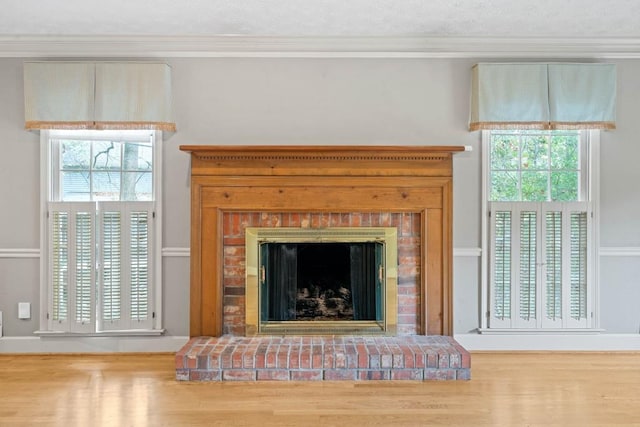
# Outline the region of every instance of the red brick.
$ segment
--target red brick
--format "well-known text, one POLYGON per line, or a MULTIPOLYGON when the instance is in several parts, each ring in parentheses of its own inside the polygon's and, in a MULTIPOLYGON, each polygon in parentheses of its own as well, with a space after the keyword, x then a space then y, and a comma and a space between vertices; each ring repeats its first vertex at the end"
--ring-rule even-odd
POLYGON ((277 369, 273 370, 257 370, 257 380, 267 380, 284 381, 288 381, 290 378, 290 371, 286 369, 277 369))
POLYGON ((225 236, 223 239, 223 245, 225 246, 229 245, 233 246, 244 245, 245 243, 245 237, 244 235, 240 237, 229 236, 225 236))
POLYGON ((189 381, 220 381, 221 377, 221 374, 219 370, 191 370, 189 376, 189 381))
POLYGON ((355 370, 339 370, 324 370, 324 379, 329 381, 338 380, 355 380, 357 371, 355 370))
POLYGON ((319 381, 323 379, 323 370, 295 370, 290 372, 290 376, 291 380, 298 381, 319 381))
POLYGON ((356 345, 357 352, 358 356, 358 368, 369 368, 369 357, 367 349, 365 345, 360 343, 360 344, 356 345))
POLYGON ((426 368, 426 356, 424 353, 420 352, 416 352, 415 354, 414 352, 415 362, 415 368, 419 368, 423 369, 426 368))
POLYGON ((337 351, 334 358, 335 366, 337 368, 345 368, 347 364, 347 358, 343 348, 341 351, 337 351))
POLYGON ((401 236, 409 235, 412 233, 412 229, 413 215, 415 214, 409 213, 404 213, 403 212, 401 221, 401 225, 399 228, 399 233, 397 233, 401 236))
POLYGON ((308 346, 304 346, 300 354, 300 368, 303 369, 310 369, 312 364, 311 353, 311 348, 308 346))
POLYGON ((424 369, 424 380, 456 380, 456 370, 452 369, 424 369))
POLYGON ((391 369, 391 380, 423 380, 423 370, 417 369, 391 369))
POLYGON ((293 348, 292 348, 289 354, 289 368, 292 369, 296 369, 300 368, 300 352, 299 348, 295 347, 293 348))
POLYGON ((323 356, 323 368, 327 369, 331 369, 335 367, 334 362, 335 361, 334 352, 325 349, 325 352, 323 356))
POLYGON ((381 360, 380 367, 383 368, 391 368, 393 364, 393 358, 391 354, 382 354, 381 356, 381 360))
POLYGON ((428 352, 427 355, 427 368, 437 368, 438 366, 438 354, 433 352, 428 352))
POLYGON ((261 369, 265 368, 265 353, 257 353, 255 357, 255 368, 257 369, 261 369))
POLYGON ((445 368, 449 368, 449 354, 446 352, 439 352, 438 355, 438 367, 441 369, 445 368))
POLYGON ((380 214, 380 226, 387 227, 391 226, 391 222, 392 222, 390 214, 385 212, 380 214))
POLYGON ((369 358, 369 367, 373 369, 377 369, 381 367, 381 358, 379 354, 371 354, 371 352, 370 351, 369 358))
POLYGON ((277 345, 276 347, 270 346, 265 355, 265 368, 270 369, 275 369, 277 366, 277 345))
POLYGON ((289 368, 289 346, 281 345, 280 346, 278 351, 277 360, 277 368, 285 368, 285 369, 289 368))
POLYGON ((323 358, 322 347, 318 346, 313 346, 312 355, 312 368, 316 369, 319 368, 323 368, 324 364, 323 362, 323 358))
POLYGON ((256 381, 256 370, 240 369, 230 369, 228 370, 222 370, 222 377, 223 381, 256 381))
POLYGON ((357 373, 357 380, 386 380, 390 379, 390 370, 358 370, 357 373))
MULTIPOLYGON (((405 367, 404 362, 404 355, 400 353, 394 353, 393 356, 393 368, 396 369, 404 368, 405 367)), ((393 351, 399 351, 401 350, 397 349, 393 351)))
POLYGON ((298 213, 291 213, 289 216, 289 226, 294 227, 299 227, 300 225, 300 214, 298 213))
POLYGON ((456 372, 456 380, 470 380, 471 378, 471 374, 470 369, 457 369, 456 372))
POLYGON ((321 213, 320 216, 320 226, 325 228, 330 226, 330 213, 321 213))
POLYGON ((196 369, 197 367, 197 356, 190 356, 190 355, 185 358, 186 366, 186 368, 192 369, 196 369))
POLYGON ((406 347, 402 349, 404 353, 404 367, 407 368, 412 368, 416 367, 415 364, 414 355, 412 351, 407 347, 406 347))
POLYGON ((190 370, 188 369, 176 369, 176 380, 179 381, 189 381, 190 377, 190 370))
POLYGON ((181 369, 188 368, 188 366, 186 366, 185 359, 184 355, 180 355, 178 352, 175 357, 175 368, 177 369, 181 369))
POLYGON ((243 366, 243 349, 240 347, 236 347, 232 355, 232 368, 242 368, 243 366))

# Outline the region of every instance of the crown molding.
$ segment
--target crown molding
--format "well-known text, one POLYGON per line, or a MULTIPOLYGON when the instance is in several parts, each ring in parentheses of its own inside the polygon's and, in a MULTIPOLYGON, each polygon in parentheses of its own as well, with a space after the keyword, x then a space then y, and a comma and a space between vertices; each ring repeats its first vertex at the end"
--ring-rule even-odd
POLYGON ((43 58, 63 58, 123 57, 152 58, 189 57, 327 58, 531 58, 640 58, 640 38, 526 38, 393 36, 295 37, 222 35, 210 36, 186 36, 182 35, 166 36, 90 36, 0 35, 0 57, 43 58))

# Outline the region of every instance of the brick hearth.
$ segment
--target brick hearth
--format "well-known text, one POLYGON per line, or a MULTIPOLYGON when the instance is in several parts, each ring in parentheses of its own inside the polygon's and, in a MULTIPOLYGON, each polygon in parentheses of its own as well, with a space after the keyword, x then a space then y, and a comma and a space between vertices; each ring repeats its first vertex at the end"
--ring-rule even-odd
POLYGON ((365 337, 354 336, 282 337, 271 336, 253 337, 236 337, 227 335, 218 338, 204 337, 192 338, 176 355, 176 379, 184 381, 195 381, 320 380, 470 380, 470 354, 451 337, 443 336, 365 337))

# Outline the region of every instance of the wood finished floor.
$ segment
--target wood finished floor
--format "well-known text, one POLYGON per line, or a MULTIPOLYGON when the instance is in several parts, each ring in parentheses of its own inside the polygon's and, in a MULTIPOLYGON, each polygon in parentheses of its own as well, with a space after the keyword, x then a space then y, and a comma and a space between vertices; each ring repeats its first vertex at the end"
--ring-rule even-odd
POLYGON ((472 380, 444 382, 325 382, 187 383, 174 381, 174 354, 134 355, 50 355, 26 356, 0 355, 0 426, 223 426, 435 426, 640 426, 640 353, 477 353, 472 355, 472 380))

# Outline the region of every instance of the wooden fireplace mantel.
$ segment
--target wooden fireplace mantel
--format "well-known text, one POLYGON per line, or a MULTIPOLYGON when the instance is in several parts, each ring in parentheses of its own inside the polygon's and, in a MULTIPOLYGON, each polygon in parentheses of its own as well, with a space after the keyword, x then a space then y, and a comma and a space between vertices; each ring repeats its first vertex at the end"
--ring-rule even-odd
POLYGON ((224 212, 407 212, 418 213, 421 219, 420 304, 420 332, 424 334, 452 335, 452 156, 455 152, 465 151, 461 146, 212 146, 188 145, 179 148, 191 153, 191 247, 190 336, 221 336, 223 328, 222 221, 224 212))

